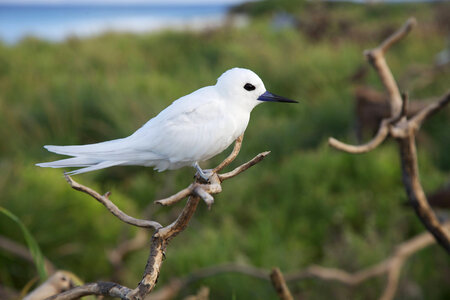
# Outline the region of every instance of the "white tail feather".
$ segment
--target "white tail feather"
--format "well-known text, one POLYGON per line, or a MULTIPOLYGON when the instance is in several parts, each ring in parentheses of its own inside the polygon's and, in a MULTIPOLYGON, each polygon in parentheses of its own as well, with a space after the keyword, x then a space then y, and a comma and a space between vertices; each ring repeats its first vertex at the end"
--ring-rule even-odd
POLYGON ((59 154, 73 156, 80 156, 103 155, 113 153, 121 150, 126 145, 122 142, 126 139, 117 139, 113 140, 94 144, 81 145, 63 146, 48 145, 44 146, 48 151, 53 152, 59 154))
POLYGON ((94 158, 80 157, 74 157, 72 158, 64 159, 51 162, 40 163, 36 164, 37 166, 44 167, 58 168, 69 167, 84 167, 91 166, 100 162, 102 162, 99 160, 94 158))
POLYGON ((100 169, 106 168, 117 165, 124 164, 124 161, 102 161, 98 159, 94 158, 82 157, 74 157, 72 158, 64 159, 52 162, 39 163, 35 166, 44 167, 58 168, 71 167, 85 167, 80 169, 68 172, 64 174, 72 175, 79 174, 100 169))
POLYGON ((83 168, 68 172, 65 172, 65 174, 70 175, 75 175, 92 171, 106 168, 122 164, 125 163, 122 161, 106 161, 87 167, 83 168))

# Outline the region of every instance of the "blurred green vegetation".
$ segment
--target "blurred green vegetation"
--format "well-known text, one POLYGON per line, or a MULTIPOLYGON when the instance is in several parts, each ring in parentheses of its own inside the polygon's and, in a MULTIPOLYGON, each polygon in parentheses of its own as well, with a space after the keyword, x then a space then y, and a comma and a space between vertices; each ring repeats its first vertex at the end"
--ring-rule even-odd
MULTIPOLYGON (((117 278, 124 284, 134 286, 140 279, 149 249, 137 250, 126 257, 124 272, 115 275, 105 253, 136 233, 135 229, 122 224, 90 197, 70 189, 59 170, 36 168, 35 163, 58 158, 42 149, 45 144, 84 144, 123 137, 131 133, 174 100, 205 85, 212 85, 222 72, 234 66, 250 68, 260 75, 269 91, 302 101, 297 105, 264 104, 255 109, 244 139, 242 150, 234 166, 265 150, 273 151, 266 160, 238 177, 226 182, 211 211, 201 204, 188 229, 171 242, 158 284, 162 287, 170 278, 186 275, 199 268, 227 262, 245 263, 264 268, 279 267, 286 273, 314 264, 354 271, 378 262, 391 254, 397 244, 423 231, 423 227, 406 201, 396 147, 391 140, 369 155, 348 155, 329 148, 325 142, 330 135, 354 143, 353 73, 365 63, 361 51, 376 45, 410 16, 415 15, 420 25, 405 39, 390 50, 386 58, 402 88, 408 90, 412 98, 419 99, 442 95, 449 88, 450 72, 441 69, 428 84, 413 84, 421 81, 422 72, 410 73, 411 69, 430 70, 436 53, 445 48, 448 29, 440 23, 442 10, 450 10, 449 4, 380 5, 304 4, 301 0, 297 9, 287 8, 300 23, 288 28, 274 28, 272 19, 277 5, 253 14, 249 25, 239 29, 230 27, 202 32, 164 32, 142 35, 111 33, 88 39, 72 38, 57 44, 28 38, 13 46, 0 45, 0 204, 18 216, 30 230, 44 253, 57 267, 72 271, 86 281, 117 278)), ((176 192, 190 183, 194 172, 189 168, 161 173, 140 167, 118 167, 78 176, 77 180, 102 192, 112 190, 112 200, 127 213, 139 217, 151 211, 151 217, 164 224, 171 222, 183 205, 166 208, 154 206, 151 201, 176 192)), ((401 278, 397 299, 450 299, 450 265, 447 254, 440 247, 432 246, 417 254, 407 262, 401 278)), ((426 191, 432 191, 448 181, 450 166, 449 110, 445 109, 427 125, 419 141, 421 177, 426 191)), ((227 274, 206 279, 182 291, 182 295, 192 293, 201 285, 210 286, 212 299, 273 299, 276 295, 268 283, 241 275, 227 274)), ((311 279, 291 284, 292 291, 309 299, 376 299, 385 285, 385 278, 370 280, 355 288, 311 279)), ((0 250, 0 282, 19 291, 36 274, 34 266, 0 250)), ((21 232, 7 218, 0 218, 0 234, 22 243, 21 232)), ((372 69, 364 83, 381 89, 381 84, 372 69)), ((204 165, 213 166, 228 154, 224 153, 204 165)))

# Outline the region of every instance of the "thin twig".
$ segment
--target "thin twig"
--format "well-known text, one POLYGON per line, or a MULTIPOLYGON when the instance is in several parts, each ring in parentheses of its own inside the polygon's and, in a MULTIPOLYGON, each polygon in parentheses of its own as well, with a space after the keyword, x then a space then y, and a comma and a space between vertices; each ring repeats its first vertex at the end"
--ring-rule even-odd
POLYGON ((157 200, 153 203, 159 204, 165 206, 174 204, 182 200, 188 196, 193 195, 198 196, 203 199, 208 206, 210 208, 215 199, 210 195, 219 193, 222 191, 221 182, 229 179, 241 173, 263 160, 271 151, 267 151, 257 155, 251 160, 245 163, 231 171, 226 173, 222 174, 213 173, 210 178, 209 183, 205 184, 197 182, 190 184, 188 187, 173 195, 163 199, 157 200))
POLYGON ((415 134, 425 120, 441 109, 450 102, 450 93, 448 93, 441 100, 429 105, 425 107, 409 120, 407 120, 407 107, 408 101, 406 93, 402 99, 399 92, 398 87, 386 62, 384 56, 385 51, 396 42, 407 35, 416 23, 415 18, 410 18, 402 28, 388 38, 378 47, 365 53, 373 67, 375 68, 389 95, 391 117, 382 121, 377 135, 372 141, 365 145, 357 146, 348 145, 331 138, 329 142, 335 148, 352 153, 361 153, 376 148, 389 134, 398 141, 400 158, 402 165, 402 177, 404 186, 410 202, 414 208, 418 217, 442 247, 450 253, 450 233, 443 228, 434 212, 431 208, 426 197, 422 186, 420 182, 417 157, 417 152, 415 142, 415 134))
POLYGON ((222 174, 217 175, 222 182, 236 176, 241 173, 263 160, 266 156, 270 154, 270 151, 266 151, 259 154, 253 158, 253 159, 242 165, 229 172, 222 174))
POLYGON ((398 139, 403 176, 403 183, 409 199, 419 218, 428 230, 432 233, 442 247, 443 246, 450 254, 450 232, 444 229, 440 223, 436 215, 429 204, 424 191, 420 182, 417 157, 417 152, 415 142, 414 130, 411 128, 407 128, 409 133, 407 137, 398 139))
POLYGON ((270 276, 272 284, 275 289, 280 300, 293 300, 293 297, 288 287, 287 286, 286 282, 279 268, 274 268, 271 273, 270 276))
POLYGON ((196 184, 191 184, 186 188, 171 196, 166 198, 154 201, 154 203, 159 204, 165 206, 172 205, 182 200, 191 194, 195 185, 196 184))
POLYGON ((417 23, 416 19, 412 17, 408 19, 402 27, 390 36, 385 40, 382 43, 378 48, 384 53, 394 44, 396 43, 405 37, 417 24, 417 23))
POLYGON ((399 41, 406 36, 417 23, 415 18, 410 18, 399 30, 391 35, 376 48, 363 52, 378 73, 379 76, 389 95, 389 101, 391 109, 391 117, 395 117, 399 115, 401 111, 402 101, 400 93, 396 82, 389 67, 388 66, 384 56, 385 52, 395 43, 399 41))
POLYGON ((389 129, 387 119, 384 119, 381 123, 377 133, 375 137, 367 143, 362 145, 352 145, 344 143, 336 139, 331 137, 328 141, 329 145, 339 150, 350 153, 355 154, 367 153, 377 147, 385 140, 389 133, 389 129))
POLYGON ((149 220, 137 219, 126 214, 122 211, 108 198, 109 194, 108 193, 103 196, 98 193, 92 189, 78 183, 72 179, 69 175, 65 175, 66 180, 70 184, 73 189, 83 192, 89 195, 105 206, 111 213, 125 223, 139 227, 146 228, 153 228, 156 230, 163 226, 157 222, 149 220))
MULTIPOLYGON (((380 299, 387 300, 393 299, 397 288, 401 269, 408 258, 419 251, 437 242, 429 232, 424 232, 397 246, 394 254, 380 262, 372 266, 354 273, 350 273, 339 269, 316 266, 311 266, 305 269, 287 274, 285 276, 286 281, 290 282, 310 278, 316 278, 324 280, 333 280, 347 285, 354 286, 358 285, 371 278, 386 274, 388 275, 387 285, 380 299)), ((450 221, 442 225, 446 230, 450 230, 450 221)))
MULTIPOLYGON (((216 194, 222 192, 220 174, 213 173, 208 183, 204 184, 197 177, 194 182, 185 189, 168 198, 156 201, 158 203, 164 205, 173 204, 188 196, 185 206, 175 221, 169 225, 163 227, 157 222, 138 219, 128 216, 114 205, 109 199, 108 193, 103 196, 95 191, 76 182, 67 175, 66 179, 73 188, 88 194, 104 205, 112 214, 124 222, 135 226, 147 228, 155 228, 156 230, 152 237, 149 255, 142 279, 136 288, 132 290, 126 287, 113 283, 107 283, 101 282, 89 284, 73 289, 61 294, 57 295, 55 299, 64 300, 76 299, 81 296, 90 295, 101 295, 113 297, 117 297, 128 300, 143 300, 154 288, 158 279, 168 242, 187 227, 201 199, 205 201, 210 209, 214 200, 211 194, 216 194)), ((232 174, 226 173, 225 179, 233 177, 259 162, 269 153, 265 152, 260 154, 255 158, 232 171, 232 174)), ((223 168, 232 162, 238 154, 242 140, 242 135, 237 140, 232 154, 214 170, 223 168)))
POLYGON ((231 154, 221 163, 215 168, 213 169, 213 173, 217 173, 219 172, 231 163, 237 156, 240 151, 242 144, 244 134, 243 134, 236 139, 234 147, 231 154))
MULTIPOLYGON (((401 94, 402 99, 402 106, 401 113, 399 117, 401 118, 405 117, 406 119, 407 117, 409 106, 409 95, 407 92, 405 92, 401 94)), ((394 124, 401 120, 399 119, 397 120, 393 120, 392 124, 394 124)))
POLYGON ((438 101, 435 102, 427 106, 411 118, 409 122, 413 127, 416 130, 420 129, 420 128, 424 121, 431 117, 433 115, 440 110, 450 102, 450 91, 449 91, 438 101))
MULTIPOLYGON (((356 286, 372 278, 378 277, 386 274, 388 279, 386 287, 380 299, 393 299, 388 296, 393 296, 398 285, 398 277, 403 266, 407 259, 414 254, 427 247, 436 243, 432 235, 428 232, 424 232, 396 246, 392 255, 381 261, 371 266, 353 273, 345 271, 341 269, 312 265, 302 270, 294 271, 284 274, 285 281, 288 283, 313 278, 328 281, 335 281, 350 286, 356 286)), ((154 293, 169 289, 174 285, 178 292, 185 287, 200 280, 225 273, 237 273, 266 281, 270 281, 270 271, 252 266, 232 263, 224 264, 207 267, 193 271, 185 277, 171 279, 168 285, 163 286, 154 293)), ((450 230, 450 222, 442 224, 446 230, 450 230)), ((175 293, 169 293, 173 297, 175 293)), ((160 298, 163 299, 171 299, 169 298, 160 298)))
POLYGON ((91 283, 76 287, 64 292, 51 297, 47 298, 47 300, 67 300, 78 299, 84 296, 93 295, 101 295, 119 298, 123 299, 127 299, 126 295, 130 292, 129 288, 110 282, 97 282, 95 283, 91 283))

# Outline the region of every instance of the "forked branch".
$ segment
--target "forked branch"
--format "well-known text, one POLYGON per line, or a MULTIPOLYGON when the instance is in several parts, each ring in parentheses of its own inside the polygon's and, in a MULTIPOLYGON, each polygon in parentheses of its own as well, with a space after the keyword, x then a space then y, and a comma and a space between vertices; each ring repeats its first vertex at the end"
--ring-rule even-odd
POLYGON ((195 212, 200 200, 203 199, 210 208, 214 201, 212 194, 216 194, 222 191, 221 182, 236 176, 262 160, 270 152, 264 152, 229 173, 221 174, 216 173, 229 165, 238 155, 242 142, 243 136, 240 136, 236 141, 233 151, 217 168, 213 169, 213 173, 208 183, 201 183, 198 178, 189 187, 167 198, 155 202, 164 205, 170 205, 178 202, 187 197, 189 197, 182 211, 174 222, 164 227, 157 222, 149 220, 137 219, 126 214, 117 207, 109 198, 109 193, 102 195, 95 191, 74 181, 71 177, 66 175, 66 179, 72 188, 85 193, 91 196, 102 204, 115 216, 122 221, 128 224, 144 228, 151 228, 156 230, 151 239, 150 253, 147 262, 142 280, 137 287, 133 289, 110 282, 104 282, 90 283, 70 290, 49 298, 63 300, 76 299, 82 296, 91 295, 100 295, 119 298, 129 300, 141 300, 152 291, 158 278, 168 242, 187 227, 190 220, 195 212))
POLYGON ((425 226, 433 235, 441 246, 444 247, 450 254, 450 232, 442 226, 429 204, 419 179, 419 173, 415 141, 415 135, 420 128, 424 121, 443 108, 450 102, 450 93, 448 93, 440 100, 425 107, 408 120, 406 115, 407 103, 407 95, 401 96, 397 85, 384 57, 385 52, 395 43, 399 41, 407 35, 416 23, 415 18, 410 18, 403 27, 389 37, 376 48, 365 52, 370 62, 377 72, 385 88, 388 92, 390 105, 391 117, 383 120, 380 124, 377 135, 369 142, 363 145, 351 145, 343 143, 333 138, 329 138, 329 144, 336 149, 350 153, 362 153, 370 151, 374 149, 379 145, 390 135, 398 141, 400 158, 402 164, 403 178, 403 182, 407 195, 419 218, 425 226))
MULTIPOLYGON (((349 272, 341 269, 312 265, 303 269, 286 273, 282 276, 285 283, 290 283, 307 279, 316 279, 326 281, 334 281, 349 286, 357 286, 370 279, 383 276, 386 276, 386 285, 379 299, 382 300, 389 300, 394 298, 398 286, 400 273, 406 261, 414 254, 436 243, 432 235, 428 232, 424 232, 394 247, 394 251, 391 256, 373 265, 355 272, 349 272)), ((194 271, 185 277, 171 279, 169 283, 156 291, 154 295, 161 293, 165 295, 169 293, 170 297, 157 299, 171 299, 177 295, 181 289, 202 279, 226 273, 237 273, 259 279, 267 282, 271 281, 273 286, 274 274, 274 270, 270 271, 249 265, 229 263, 204 268, 194 271)), ((450 230, 450 221, 442 225, 448 230, 450 230)), ((277 287, 281 281, 280 277, 276 277, 277 287)))
POLYGON ((231 163, 237 156, 240 150, 242 143, 244 134, 243 134, 237 138, 233 149, 231 154, 222 162, 215 168, 213 169, 213 173, 217 173, 219 172, 231 163))
POLYGON ((415 115, 411 118, 410 123, 414 130, 419 130, 423 123, 425 121, 443 108, 444 108, 445 105, 449 104, 450 100, 450 91, 440 99, 440 100, 430 104, 420 111, 415 115))
POLYGON ((389 99, 391 110, 391 117, 395 117, 399 115, 401 110, 401 104, 402 102, 400 93, 397 84, 384 56, 385 52, 394 44, 404 38, 412 29, 417 23, 416 18, 410 18, 399 30, 390 36, 377 47, 373 49, 363 52, 377 72, 381 80, 389 95, 389 99))
MULTIPOLYGON (((308 278, 316 278, 324 280, 330 280, 339 282, 347 285, 354 286, 358 285, 367 280, 376 277, 387 274, 387 281, 385 289, 379 299, 382 300, 389 300, 394 298, 398 285, 401 270, 405 262, 410 256, 427 247, 435 243, 435 240, 430 233, 424 232, 397 246, 395 251, 391 256, 380 262, 368 268, 352 273, 339 269, 316 266, 311 266, 303 270, 286 274, 285 278, 287 282, 295 281, 308 278)), ((446 230, 450 230, 450 221, 442 225, 446 230)))
POLYGON ((90 188, 80 184, 73 180, 69 175, 65 175, 65 178, 72 188, 79 191, 83 192, 89 195, 105 206, 111 213, 122 221, 126 223, 137 227, 158 229, 163 226, 157 222, 148 220, 137 219, 126 214, 117 207, 108 197, 110 193, 103 195, 100 194, 94 190, 90 188))
POLYGON ((354 154, 359 154, 369 152, 379 146, 386 138, 389 134, 388 119, 383 119, 377 133, 373 139, 365 144, 361 145, 352 145, 344 143, 334 138, 330 137, 328 142, 330 146, 342 151, 354 154))

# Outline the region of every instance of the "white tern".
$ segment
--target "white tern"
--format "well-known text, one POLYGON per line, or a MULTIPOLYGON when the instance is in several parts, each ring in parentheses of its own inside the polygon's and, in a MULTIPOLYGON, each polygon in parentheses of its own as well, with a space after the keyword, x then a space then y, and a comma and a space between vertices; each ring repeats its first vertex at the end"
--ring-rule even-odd
POLYGON ((240 68, 233 68, 222 74, 215 85, 201 88, 188 95, 181 97, 170 105, 128 137, 94 144, 67 146, 58 146, 48 145, 44 146, 48 151, 73 157, 52 162, 40 163, 36 166, 57 168, 70 167, 83 167, 65 174, 73 175, 110 167, 122 165, 133 165, 150 166, 159 171, 180 168, 184 166, 192 166, 196 168, 200 176, 206 180, 209 176, 199 167, 198 162, 207 160, 222 152, 246 130, 252 109, 264 101, 295 103, 298 102, 271 93, 267 91, 261 79, 251 70, 240 68))

